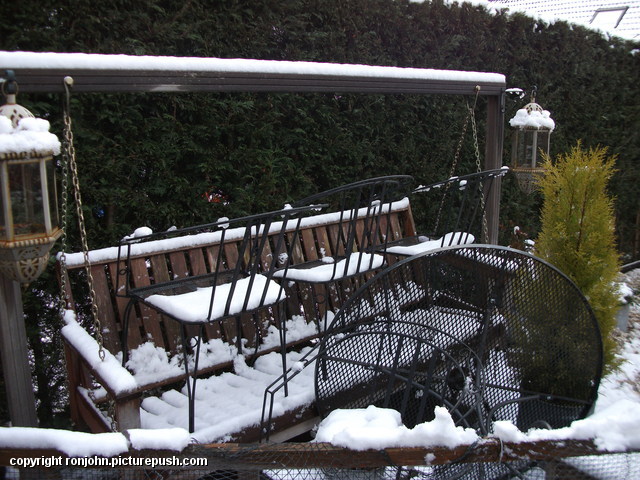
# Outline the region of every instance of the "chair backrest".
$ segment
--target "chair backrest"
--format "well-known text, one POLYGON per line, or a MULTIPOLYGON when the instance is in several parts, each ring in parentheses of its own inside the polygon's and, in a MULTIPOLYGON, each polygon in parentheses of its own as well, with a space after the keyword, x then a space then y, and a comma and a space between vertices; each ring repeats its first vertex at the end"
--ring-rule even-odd
POLYGON ((222 319, 245 312, 250 312, 281 300, 283 288, 272 281, 274 271, 287 271, 292 259, 291 250, 296 243, 303 216, 321 210, 325 205, 290 208, 233 219, 222 218, 213 223, 141 236, 130 236, 119 243, 119 260, 123 260, 126 267, 119 272, 116 291, 121 295, 141 299, 164 314, 184 322, 203 323, 222 319), (144 256, 145 251, 176 250, 195 245, 208 245, 207 252, 204 258, 205 264, 198 275, 183 276, 168 271, 165 264, 155 264, 144 256), (153 269, 152 275, 136 277, 136 263, 142 262, 153 269), (139 278, 154 280, 144 284, 137 283, 139 278))
POLYGON ((487 433, 494 420, 510 420, 523 430, 545 424, 557 429, 587 415, 595 400, 602 368, 602 345, 597 321, 585 298, 568 278, 549 264, 526 253, 503 247, 478 245, 445 248, 407 258, 376 275, 353 295, 337 315, 322 339, 316 364, 316 401, 321 414, 325 415, 337 408, 360 408, 370 405, 398 409, 407 427, 430 419, 436 406, 443 406, 449 410, 455 422, 487 433))
POLYGON ((411 199, 415 211, 421 214, 416 220, 416 227, 419 233, 431 240, 441 239, 441 247, 467 243, 486 243, 486 227, 485 210, 490 193, 495 188, 499 188, 498 180, 508 172, 507 166, 499 169, 488 170, 452 178, 416 188, 413 192, 411 199))
POLYGON ((381 266, 380 257, 374 254, 383 252, 387 241, 393 238, 393 224, 389 221, 392 203, 408 196, 413 184, 413 177, 406 175, 392 175, 359 181, 318 193, 294 202, 294 206, 313 205, 317 203, 328 204, 328 212, 333 212, 335 222, 327 231, 327 241, 324 245, 323 257, 326 263, 331 263, 333 268, 329 280, 341 279, 376 269, 381 266))

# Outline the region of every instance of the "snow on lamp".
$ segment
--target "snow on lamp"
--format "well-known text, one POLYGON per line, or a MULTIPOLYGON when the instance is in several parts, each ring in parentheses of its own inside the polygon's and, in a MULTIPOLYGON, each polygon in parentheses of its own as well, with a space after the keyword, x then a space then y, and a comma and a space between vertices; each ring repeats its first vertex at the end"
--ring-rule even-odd
POLYGON ((542 108, 539 104, 535 103, 535 89, 530 103, 518 110, 513 118, 509 122, 514 129, 512 139, 512 165, 511 169, 515 174, 522 191, 529 194, 535 190, 537 179, 543 172, 542 161, 542 156, 549 153, 550 145, 550 135, 556 124, 550 116, 550 112, 542 108))
POLYGON ((39 276, 47 265, 50 249, 62 233, 58 225, 56 188, 53 156, 60 154, 60 143, 57 137, 49 131, 49 121, 35 117, 26 109, 16 103, 17 84, 8 71, 7 79, 2 83, 2 92, 6 98, 6 104, 0 106, 0 273, 22 284, 28 284, 39 276))

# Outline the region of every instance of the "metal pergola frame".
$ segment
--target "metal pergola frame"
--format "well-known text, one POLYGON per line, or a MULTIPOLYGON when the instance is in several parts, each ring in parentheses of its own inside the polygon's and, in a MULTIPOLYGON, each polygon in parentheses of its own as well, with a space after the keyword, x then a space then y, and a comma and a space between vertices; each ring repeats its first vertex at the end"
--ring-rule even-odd
MULTIPOLYGON (((506 80, 503 74, 491 73, 306 62, 182 57, 164 57, 62 53, 10 52, 0 52, 0 71, 14 70, 22 93, 37 92, 55 93, 64 92, 63 80, 65 76, 72 76, 74 93, 173 92, 274 92, 286 93, 317 92, 388 94, 438 94, 475 95, 478 86, 480 96, 486 96, 488 101, 486 122, 485 169, 499 168, 502 164, 506 80)), ((489 236, 487 243, 497 243, 500 189, 498 185, 487 200, 486 210, 489 236)))

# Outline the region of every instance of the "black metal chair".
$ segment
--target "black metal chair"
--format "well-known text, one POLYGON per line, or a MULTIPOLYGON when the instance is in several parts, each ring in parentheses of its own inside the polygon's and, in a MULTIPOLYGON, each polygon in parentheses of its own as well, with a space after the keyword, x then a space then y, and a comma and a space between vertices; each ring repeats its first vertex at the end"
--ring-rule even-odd
POLYGON ((442 247, 475 243, 487 243, 487 237, 485 213, 488 198, 493 189, 497 187, 498 180, 508 172, 508 166, 498 169, 488 170, 452 178, 416 188, 412 193, 411 200, 418 236, 405 238, 387 246, 387 252, 402 256, 409 256, 442 247))
POLYGON ((311 243, 304 248, 316 248, 321 253, 311 260, 293 265, 286 271, 276 272, 274 276, 283 280, 297 283, 303 296, 311 296, 311 302, 306 302, 303 298, 300 303, 313 311, 313 315, 321 332, 326 326, 326 313, 332 308, 336 311, 345 300, 339 296, 342 291, 355 291, 359 282, 367 274, 385 267, 385 251, 387 243, 392 237, 392 224, 388 220, 392 203, 406 197, 412 188, 413 177, 405 175, 394 175, 368 179, 342 186, 307 197, 293 203, 294 208, 321 203, 329 205, 326 215, 332 216, 322 236, 314 239, 302 238, 302 244, 311 243), (331 284, 342 281, 352 281, 353 285, 348 288, 332 289, 331 284))
MULTIPOLYGON (((229 220, 225 218, 213 223, 125 239, 119 244, 119 257, 124 263, 124 269, 119 272, 116 292, 130 300, 124 314, 122 338, 124 366, 127 360, 127 342, 130 313, 138 304, 142 304, 179 323, 189 402, 189 430, 194 430, 194 410, 196 378, 201 344, 208 324, 236 318, 235 336, 238 355, 243 352, 241 316, 263 309, 281 305, 286 296, 284 287, 274 279, 277 272, 285 274, 290 265, 291 249, 295 243, 303 217, 324 207, 320 206, 291 208, 229 220), (203 245, 208 262, 206 274, 178 278, 172 273, 155 276, 156 282, 150 285, 136 285, 135 268, 140 268, 140 261, 150 263, 145 257, 146 246, 153 242, 165 242, 168 250, 174 243, 177 249, 185 245, 203 245), (194 352, 194 362, 190 376, 189 352, 194 352)), ((255 324, 256 340, 256 352, 260 343, 261 327, 255 324)), ((283 336, 281 342, 284 357, 285 340, 283 336)), ((278 330, 285 332, 283 325, 278 330)))
MULTIPOLYGON (((586 416, 594 405, 602 369, 602 345, 598 324, 586 299, 568 277, 549 264, 524 252, 503 247, 473 245, 443 248, 404 259, 381 272, 369 281, 348 300, 323 336, 315 362, 316 400, 321 417, 338 408, 357 408, 374 405, 398 410, 406 427, 432 419, 435 406, 445 406, 457 424, 476 429, 481 434, 488 434, 495 420, 510 420, 523 431, 533 427, 561 427, 586 416)), ((485 479, 532 467, 525 462, 521 465, 485 467, 485 479)), ((451 478, 444 466, 440 478, 451 478)))

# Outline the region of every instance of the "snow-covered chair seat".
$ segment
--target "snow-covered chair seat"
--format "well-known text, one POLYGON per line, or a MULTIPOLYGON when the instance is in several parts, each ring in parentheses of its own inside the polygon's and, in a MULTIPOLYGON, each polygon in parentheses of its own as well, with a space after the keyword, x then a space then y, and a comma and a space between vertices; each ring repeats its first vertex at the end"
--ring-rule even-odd
MULTIPOLYGON (((119 273, 116 291, 129 301, 124 317, 123 340, 123 364, 128 360, 127 342, 130 312, 140 302, 180 324, 185 375, 190 376, 189 354, 194 351, 195 361, 191 368, 192 380, 187 379, 187 395, 189 399, 189 432, 194 430, 194 416, 195 394, 200 349, 206 334, 205 325, 276 306, 286 298, 285 289, 273 279, 275 271, 286 272, 293 257, 291 250, 298 236, 303 216, 322 207, 290 208, 230 220, 225 218, 214 223, 124 239, 120 244, 119 256, 126 265, 119 273), (200 236, 212 236, 216 238, 216 253, 209 258, 210 266, 208 273, 176 279, 169 277, 150 285, 136 285, 132 260, 138 251, 148 249, 147 244, 170 243, 175 239, 180 243, 198 242, 200 236), (197 334, 186 335, 186 326, 197 326, 197 334), (292 241, 287 241, 288 234, 292 241)), ((256 324, 256 348, 260 344, 261 326, 256 324)), ((243 353, 241 338, 236 336, 237 353, 243 353)))
POLYGON ((387 248, 387 253, 403 256, 411 256, 448 246, 454 246, 474 243, 475 238, 472 234, 463 232, 451 232, 444 235, 442 238, 434 240, 419 237, 415 243, 406 242, 406 244, 400 245, 396 244, 387 248))

